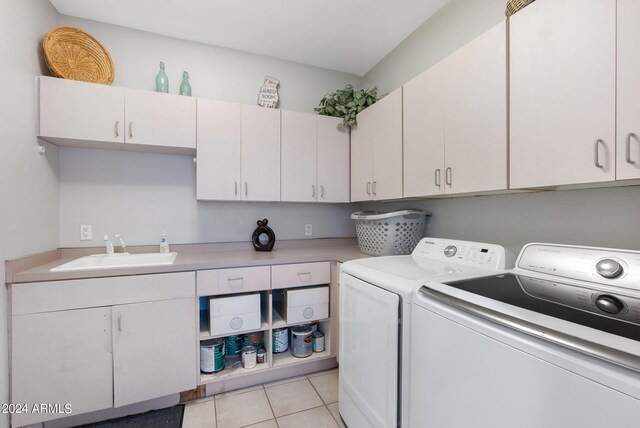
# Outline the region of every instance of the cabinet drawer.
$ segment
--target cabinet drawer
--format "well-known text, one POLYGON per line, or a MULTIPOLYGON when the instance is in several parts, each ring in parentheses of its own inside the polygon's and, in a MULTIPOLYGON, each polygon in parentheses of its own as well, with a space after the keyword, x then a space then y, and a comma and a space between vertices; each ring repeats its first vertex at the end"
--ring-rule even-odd
POLYGON ((285 321, 289 324, 325 319, 329 317, 329 287, 327 286, 288 290, 281 290, 282 296, 279 306, 279 312, 285 321))
POLYGON ((313 263, 307 263, 283 265, 278 265, 272 266, 271 279, 273 289, 298 287, 311 285, 326 284, 330 284, 330 262, 317 262, 313 263))
POLYGON ((57 281, 19 284, 12 285, 11 297, 12 301, 12 314, 16 315, 102 306, 108 306, 133 303, 194 297, 195 287, 195 272, 180 272, 176 273, 157 274, 57 281))
POLYGON ((253 291, 268 290, 270 287, 270 266, 255 267, 224 269, 206 270, 197 272, 197 292, 198 296, 212 295, 233 294, 253 291))
POLYGON ((239 331, 254 330, 260 329, 261 323, 260 294, 256 293, 254 294, 216 298, 210 298, 210 329, 212 335, 232 334, 239 331))

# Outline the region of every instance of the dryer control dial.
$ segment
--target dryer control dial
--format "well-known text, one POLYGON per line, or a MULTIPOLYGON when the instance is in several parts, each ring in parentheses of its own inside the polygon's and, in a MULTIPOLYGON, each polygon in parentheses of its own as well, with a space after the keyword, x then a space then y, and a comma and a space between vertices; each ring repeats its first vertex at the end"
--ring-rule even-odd
POLYGON ((609 295, 600 295, 595 301, 596 306, 601 310, 609 314, 617 314, 625 307, 621 300, 616 297, 609 295))
POLYGON ((446 257, 453 257, 457 252, 457 247, 453 245, 449 245, 444 249, 444 253, 446 257))
POLYGON ((623 273, 623 269, 620 263, 612 259, 600 259, 596 264, 596 272, 601 276, 605 278, 615 278, 619 276, 623 273))

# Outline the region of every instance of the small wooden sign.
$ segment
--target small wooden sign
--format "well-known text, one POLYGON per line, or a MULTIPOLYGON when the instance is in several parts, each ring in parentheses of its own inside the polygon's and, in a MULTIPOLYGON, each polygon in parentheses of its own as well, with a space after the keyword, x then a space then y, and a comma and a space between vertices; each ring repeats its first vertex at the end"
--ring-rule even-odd
POLYGON ((259 106, 270 108, 276 108, 279 100, 278 90, 279 80, 265 75, 264 81, 264 85, 260 89, 257 102, 259 106))

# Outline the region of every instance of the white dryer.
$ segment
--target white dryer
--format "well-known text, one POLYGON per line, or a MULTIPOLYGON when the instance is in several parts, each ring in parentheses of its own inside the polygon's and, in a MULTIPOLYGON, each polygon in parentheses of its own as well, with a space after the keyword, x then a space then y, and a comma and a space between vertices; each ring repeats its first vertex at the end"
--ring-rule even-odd
POLYGON ((413 292, 426 282, 436 280, 464 279, 483 276, 512 267, 515 256, 500 246, 491 244, 432 238, 423 238, 410 255, 381 257, 355 260, 343 264, 340 275, 340 331, 339 412, 349 428, 385 427, 409 427, 408 396, 411 376, 410 372, 409 339, 411 335, 411 303, 413 292))

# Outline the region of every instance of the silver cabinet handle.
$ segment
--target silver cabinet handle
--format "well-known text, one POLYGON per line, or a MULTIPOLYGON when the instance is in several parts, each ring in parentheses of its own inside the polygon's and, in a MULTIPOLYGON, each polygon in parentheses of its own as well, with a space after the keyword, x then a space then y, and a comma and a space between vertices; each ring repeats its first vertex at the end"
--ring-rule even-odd
POLYGON ((316 194, 316 190, 315 185, 312 184, 312 198, 314 198, 315 200, 316 194))
POLYGON ((130 138, 133 138, 133 122, 130 122, 129 127, 129 134, 130 138))
POLYGON ((121 314, 119 314, 117 319, 117 323, 118 331, 120 332, 122 331, 122 327, 121 314))
POLYGON ((236 180, 234 183, 234 195, 237 196, 238 194, 238 183, 236 180))
POLYGON ((634 133, 628 133, 626 139, 626 162, 630 164, 635 164, 636 162, 631 159, 631 138, 635 137, 637 135, 634 133))
POLYGON ((434 178, 436 187, 441 187, 441 168, 440 170, 439 168, 435 170, 435 176, 434 178))
POLYGON ((600 143, 604 144, 604 141, 601 139, 597 139, 594 145, 594 163, 597 168, 603 168, 604 165, 601 164, 599 160, 599 147, 600 143))
POLYGON ((323 200, 325 197, 324 186, 322 185, 320 185, 320 195, 323 200))
POLYGON ((367 191, 366 191, 368 195, 371 195, 371 189, 370 191, 371 186, 371 182, 367 182, 367 191))
POLYGON ((377 181, 373 181, 372 188, 372 192, 375 197, 377 194, 376 189, 377 185, 377 181))
POLYGON ((239 276, 237 277, 228 277, 228 282, 229 286, 233 286, 235 285, 241 287, 243 286, 243 276, 239 276))
POLYGON ((451 167, 447 167, 445 171, 445 183, 450 186, 452 185, 452 169, 451 167))
POLYGON ((245 196, 248 196, 248 184, 245 180, 245 196))
POLYGON ((116 120, 115 127, 115 136, 118 137, 119 137, 119 123, 121 122, 117 121, 116 120))

